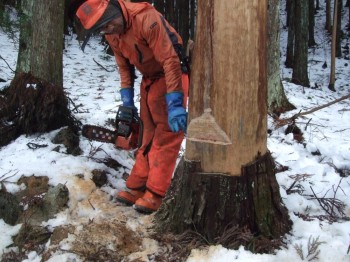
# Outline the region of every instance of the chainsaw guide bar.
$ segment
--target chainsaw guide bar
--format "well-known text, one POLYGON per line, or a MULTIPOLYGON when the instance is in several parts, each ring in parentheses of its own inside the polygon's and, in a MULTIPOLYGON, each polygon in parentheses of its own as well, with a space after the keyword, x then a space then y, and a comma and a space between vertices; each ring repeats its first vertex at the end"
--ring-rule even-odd
POLYGON ((87 138, 93 140, 101 142, 110 143, 114 144, 116 148, 126 150, 131 150, 138 149, 142 143, 143 125, 142 121, 135 110, 130 107, 120 106, 117 113, 116 117, 115 126, 116 126, 115 130, 111 130, 103 127, 92 125, 83 125, 82 131, 82 135, 87 138))
POLYGON ((109 130, 109 129, 98 126, 90 125, 84 125, 82 129, 82 135, 87 138, 93 140, 101 142, 116 144, 115 143, 117 137, 117 135, 116 131, 109 130))

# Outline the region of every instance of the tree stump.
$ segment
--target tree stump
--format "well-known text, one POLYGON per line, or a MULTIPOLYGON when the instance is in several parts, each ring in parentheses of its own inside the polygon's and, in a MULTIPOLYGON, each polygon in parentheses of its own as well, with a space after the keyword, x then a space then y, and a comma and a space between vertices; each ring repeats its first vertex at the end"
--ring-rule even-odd
POLYGON ((206 238, 209 242, 214 243, 231 227, 245 228, 251 232, 254 236, 275 239, 279 238, 289 231, 291 226, 287 210, 281 201, 278 184, 275 177, 275 164, 269 152, 262 156, 258 156, 256 160, 242 168, 242 176, 231 176, 223 174, 209 173, 201 173, 199 162, 189 162, 183 159, 179 164, 171 187, 160 209, 155 216, 158 231, 180 234, 188 230, 194 230, 206 238))

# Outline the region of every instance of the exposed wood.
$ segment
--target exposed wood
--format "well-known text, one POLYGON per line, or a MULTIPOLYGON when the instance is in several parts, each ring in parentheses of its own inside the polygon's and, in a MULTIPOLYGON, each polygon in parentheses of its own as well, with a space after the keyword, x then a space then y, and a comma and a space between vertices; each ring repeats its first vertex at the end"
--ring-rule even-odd
POLYGON ((187 141, 186 150, 186 158, 190 160, 201 160, 203 172, 215 172, 233 175, 240 175, 242 165, 252 161, 259 151, 262 154, 266 153, 267 110, 266 101, 267 92, 266 61, 266 22, 267 8, 266 1, 224 1, 207 0, 198 2, 198 12, 195 44, 192 65, 189 111, 189 121, 201 115, 204 110, 203 98, 205 84, 213 85, 210 89, 210 107, 216 121, 229 137, 233 144, 229 146, 213 145, 187 141), (213 12, 215 18, 211 21, 207 16, 213 12), (205 82, 209 79, 213 79, 211 83, 205 82), (227 162, 227 156, 231 158, 227 162))
MULTIPOLYGON (((185 156, 178 166, 171 187, 166 196, 160 209, 155 216, 157 233, 163 233, 168 231, 179 234, 189 231, 195 231, 210 243, 224 243, 219 240, 238 235, 231 232, 248 232, 246 235, 268 239, 278 239, 290 230, 291 225, 286 208, 282 205, 275 173, 275 164, 267 148, 267 65, 266 50, 267 1, 261 0, 240 1, 224 0, 204 0, 198 2, 198 15, 192 67, 189 110, 189 122, 203 114, 204 109, 212 108, 211 115, 233 143, 227 146, 187 141, 185 156)), ((248 242, 241 236, 233 240, 245 246, 248 242)), ((203 132, 208 130, 203 128, 203 132)))

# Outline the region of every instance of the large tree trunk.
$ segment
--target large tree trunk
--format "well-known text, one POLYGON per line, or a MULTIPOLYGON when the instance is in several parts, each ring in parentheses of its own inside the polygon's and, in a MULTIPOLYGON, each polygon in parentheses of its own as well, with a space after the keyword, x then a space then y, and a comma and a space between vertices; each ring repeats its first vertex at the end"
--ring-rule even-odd
POLYGON ((176 233, 181 233, 187 230, 194 230, 210 241, 213 242, 231 227, 238 225, 257 235, 270 238, 278 238, 291 228, 286 209, 282 206, 274 171, 274 163, 267 149, 267 70, 266 49, 267 1, 261 0, 240 1, 224 0, 203 0, 198 2, 197 26, 193 59, 193 65, 189 107, 189 121, 201 115, 204 109, 204 86, 210 84, 210 106, 213 110, 212 114, 218 124, 230 138, 232 144, 227 146, 205 143, 187 141, 186 148, 185 161, 179 166, 173 186, 156 216, 158 229, 163 232, 169 230, 176 233))
POLYGON ((280 21, 279 16, 280 0, 268 0, 268 45, 267 52, 268 66, 267 70, 268 86, 268 107, 269 111, 278 114, 291 110, 295 108, 288 100, 285 94, 280 75, 280 21))
POLYGON ((46 80, 58 86, 63 86, 63 39, 64 17, 64 2, 60 0, 44 1, 46 0, 29 0, 27 1, 22 1, 21 30, 17 68, 16 73, 24 72, 33 74, 35 76, 46 80))
POLYGON ((306 87, 310 86, 308 75, 308 22, 309 12, 308 7, 309 5, 308 0, 295 0, 295 43, 293 65, 292 82, 298 85, 301 85, 306 87))
POLYGON ((186 151, 186 158, 192 160, 200 160, 204 172, 228 173, 232 175, 240 175, 241 165, 252 161, 259 151, 263 154, 267 151, 266 140, 267 111, 266 100, 267 91, 266 31, 266 1, 250 1, 244 4, 239 1, 233 3, 230 1, 206 0, 198 3, 198 11, 202 10, 202 17, 198 13, 196 35, 192 66, 189 112, 189 121, 201 115, 204 111, 204 86, 209 85, 210 107, 217 123, 229 136, 234 143, 230 146, 219 146, 205 143, 187 142, 186 151), (231 160, 227 162, 227 156, 230 156, 231 160), (258 13, 257 6, 261 9, 258 13))

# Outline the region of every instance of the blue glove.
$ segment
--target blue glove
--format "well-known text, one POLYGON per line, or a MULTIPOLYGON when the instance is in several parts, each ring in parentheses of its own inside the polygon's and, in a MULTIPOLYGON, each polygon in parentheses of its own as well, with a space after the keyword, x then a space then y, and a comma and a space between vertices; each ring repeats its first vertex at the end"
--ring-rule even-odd
POLYGON ((183 97, 184 97, 183 93, 178 92, 174 92, 166 94, 166 100, 168 111, 168 122, 169 126, 173 133, 174 132, 178 132, 182 129, 185 133, 186 132, 187 124, 187 113, 184 107, 183 106, 183 97))
POLYGON ((123 103, 123 106, 130 107, 132 107, 133 108, 135 112, 137 112, 137 108, 135 107, 134 100, 134 88, 130 87, 126 88, 121 88, 120 91, 121 99, 123 103))

